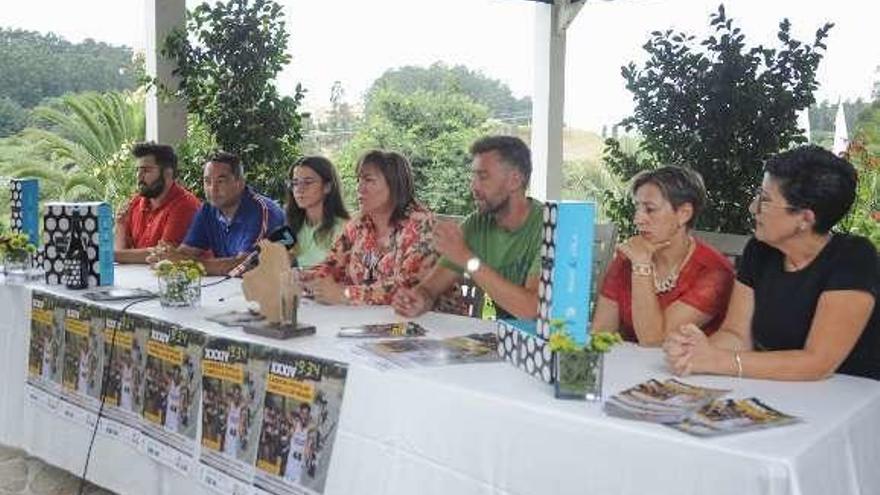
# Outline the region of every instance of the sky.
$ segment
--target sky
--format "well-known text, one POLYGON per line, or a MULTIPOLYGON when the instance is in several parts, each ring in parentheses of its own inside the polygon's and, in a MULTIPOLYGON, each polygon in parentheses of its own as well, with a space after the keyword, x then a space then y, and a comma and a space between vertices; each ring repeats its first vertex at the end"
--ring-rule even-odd
MULTIPOLYGON (((280 92, 290 94, 298 81, 308 89, 305 105, 310 110, 329 105, 330 88, 337 79, 343 84, 348 102, 355 103, 372 82, 388 69, 406 65, 427 66, 436 61, 465 65, 508 84, 516 96, 531 95, 534 75, 534 11, 547 5, 521 0, 278 0, 285 8, 290 38, 291 63, 278 78, 280 92)), ((716 10, 720 0, 588 0, 568 30, 567 47, 565 121, 571 127, 598 130, 629 115, 633 102, 620 74, 621 65, 644 60, 643 46, 653 30, 678 29, 701 38, 709 33, 709 15, 716 10)), ((806 1, 802 0, 726 0, 725 9, 747 36, 747 44, 779 45, 775 38, 779 20, 790 18, 796 38, 811 42, 816 30, 827 21, 836 23, 827 41, 828 49, 819 69, 818 100, 869 98, 880 64, 880 2, 869 0, 806 1)), ((87 38, 144 49, 146 0, 7 0, 0 12, 0 26, 55 33, 73 42, 87 38)), ((190 7, 200 2, 187 0, 190 7)))

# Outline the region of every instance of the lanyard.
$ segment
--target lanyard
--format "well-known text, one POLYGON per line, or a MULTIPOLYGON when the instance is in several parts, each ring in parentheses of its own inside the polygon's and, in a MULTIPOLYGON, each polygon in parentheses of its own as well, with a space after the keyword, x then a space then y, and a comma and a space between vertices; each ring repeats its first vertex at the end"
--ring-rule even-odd
POLYGON ((268 230, 269 210, 265 200, 249 189, 248 192, 253 200, 258 203, 261 209, 261 229, 259 234, 252 245, 256 247, 257 243, 264 238, 265 238, 268 230))

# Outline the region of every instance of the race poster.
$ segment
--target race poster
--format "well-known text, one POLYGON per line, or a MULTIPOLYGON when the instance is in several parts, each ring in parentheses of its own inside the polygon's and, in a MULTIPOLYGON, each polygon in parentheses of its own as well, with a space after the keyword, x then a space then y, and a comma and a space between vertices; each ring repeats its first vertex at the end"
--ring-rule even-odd
POLYGON ((252 484, 259 437, 259 421, 262 411, 266 362, 252 351, 253 347, 246 343, 215 337, 205 344, 202 360, 201 455, 201 481, 219 492, 232 494, 247 492, 252 484))
POLYGON ((64 306, 60 306, 58 299, 49 294, 35 290, 32 294, 31 310, 31 332, 28 347, 28 370, 25 387, 25 395, 29 402, 56 414, 61 406, 60 391, 64 340, 62 319, 64 306))
POLYGON ((39 388, 46 392, 57 393, 59 388, 62 366, 64 336, 61 322, 63 307, 59 305, 59 300, 53 296, 39 291, 34 291, 32 296, 31 331, 29 346, 28 367, 28 384, 39 388))
POLYGON ((255 493, 277 495, 322 494, 327 480, 347 377, 346 364, 222 338, 207 338, 205 334, 151 318, 87 304, 33 290, 26 398, 79 424, 98 427, 101 433, 125 441, 151 458, 187 476, 195 476, 216 491, 232 495, 255 493), (104 392, 103 418, 97 417, 104 392))
POLYGON ((149 456, 186 474, 192 473, 197 447, 196 436, 198 421, 201 375, 199 368, 204 338, 203 334, 164 322, 154 320, 136 327, 136 334, 145 344, 143 424, 144 448, 149 456))
POLYGON ((141 413, 143 406, 143 395, 145 352, 145 343, 151 324, 149 319, 112 310, 108 310, 105 314, 103 333, 103 373, 107 380, 105 387, 105 408, 103 414, 109 421, 102 420, 103 432, 108 435, 118 437, 135 447, 141 447, 141 413), (135 332, 138 327, 143 329, 139 332, 135 332))
POLYGON ((255 485, 264 491, 276 495, 303 494, 319 494, 323 492, 328 472, 345 386, 348 367, 344 364, 276 350, 267 350, 266 388, 256 464, 255 485))
POLYGON ((101 310, 95 307, 65 299, 63 312, 64 346, 62 374, 63 398, 70 403, 92 413, 97 412, 100 401, 103 361, 103 350, 101 346, 101 332, 103 328, 103 315, 101 310))

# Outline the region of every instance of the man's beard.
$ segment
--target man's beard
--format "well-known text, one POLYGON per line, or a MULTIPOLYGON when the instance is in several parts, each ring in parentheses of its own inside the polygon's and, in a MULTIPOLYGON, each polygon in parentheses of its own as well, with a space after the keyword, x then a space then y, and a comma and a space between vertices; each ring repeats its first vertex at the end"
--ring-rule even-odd
POLYGON ((157 179, 150 184, 139 183, 139 191, 140 195, 149 199, 154 199, 161 195, 165 187, 165 181, 164 176, 160 175, 157 179))
POLYGON ((507 195, 504 199, 493 205, 493 204, 486 200, 482 209, 481 207, 481 213, 490 215, 496 217, 505 212, 509 209, 510 201, 510 195, 507 195))

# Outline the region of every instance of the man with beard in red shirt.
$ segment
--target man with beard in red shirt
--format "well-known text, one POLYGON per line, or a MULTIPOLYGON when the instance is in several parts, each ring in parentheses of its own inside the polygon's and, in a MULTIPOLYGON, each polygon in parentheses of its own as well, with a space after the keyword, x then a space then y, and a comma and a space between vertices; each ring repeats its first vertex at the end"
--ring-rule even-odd
POLYGON ((177 156, 171 146, 147 142, 135 144, 131 152, 137 159, 136 169, 138 184, 138 192, 117 215, 115 233, 115 260, 120 263, 145 263, 150 248, 155 246, 161 241, 175 246, 181 243, 188 230, 191 220, 201 204, 197 197, 177 183, 175 179, 177 168, 177 156))

